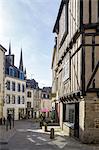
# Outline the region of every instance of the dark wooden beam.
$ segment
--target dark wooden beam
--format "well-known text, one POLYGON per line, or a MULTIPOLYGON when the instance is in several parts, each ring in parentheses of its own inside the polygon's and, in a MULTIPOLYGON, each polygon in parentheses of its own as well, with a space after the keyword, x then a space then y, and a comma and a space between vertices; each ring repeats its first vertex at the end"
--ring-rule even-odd
POLYGON ((77 52, 81 49, 82 45, 82 43, 73 54, 72 53, 71 59, 74 57, 77 52))
POLYGON ((90 79, 87 86, 87 91, 89 87, 90 86, 93 79, 95 75, 98 70, 99 66, 99 60, 95 68, 94 69, 90 79))
POLYGON ((80 0, 80 31, 82 31, 83 25, 83 0, 80 0))
POLYGON ((92 46, 93 44, 92 49, 92 71, 93 71, 95 63, 95 45, 94 47, 95 43, 95 36, 92 36, 92 46))
POLYGON ((99 92, 99 88, 90 88, 86 91, 90 93, 91 92, 99 92))
POLYGON ((93 23, 83 24, 84 29, 95 29, 99 26, 99 22, 97 23, 93 23))
MULTIPOLYGON (((82 91, 82 95, 85 95, 85 46, 82 46, 82 50, 81 59, 81 64, 82 62, 81 67, 82 67, 81 74, 81 79, 82 91)), ((86 35, 82 34, 82 45, 85 45, 85 36, 86 35)))
POLYGON ((99 21, 99 0, 98 1, 98 23, 99 21))
POLYGON ((83 46, 99 46, 99 44, 83 44, 83 46))
POLYGON ((91 18, 92 16, 90 15, 92 14, 91 10, 92 12, 91 7, 91 0, 89 0, 89 23, 91 23, 91 18))

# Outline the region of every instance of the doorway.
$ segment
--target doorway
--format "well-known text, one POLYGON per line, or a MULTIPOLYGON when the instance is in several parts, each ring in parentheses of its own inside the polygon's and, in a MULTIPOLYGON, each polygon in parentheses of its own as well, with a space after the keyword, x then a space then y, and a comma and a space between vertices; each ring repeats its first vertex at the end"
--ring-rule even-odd
POLYGON ((74 130, 74 135, 75 137, 79 138, 79 103, 75 103, 75 117, 74 130))

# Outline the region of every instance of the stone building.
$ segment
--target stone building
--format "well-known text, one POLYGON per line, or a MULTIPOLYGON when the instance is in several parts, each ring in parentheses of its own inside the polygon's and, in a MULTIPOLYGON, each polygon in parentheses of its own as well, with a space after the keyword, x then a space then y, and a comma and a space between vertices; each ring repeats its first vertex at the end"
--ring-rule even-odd
MULTIPOLYGON (((36 97, 38 97, 38 93, 37 96, 35 91, 37 90, 38 92, 39 86, 38 88, 38 83, 33 79, 26 79, 26 113, 28 117, 28 118, 32 118, 35 117, 36 119, 36 111, 35 104, 33 103, 37 103, 33 101, 36 101, 36 97)), ((37 100, 38 102, 38 99, 37 100)))
POLYGON ((1 44, 0 47, 0 118, 4 117, 3 116, 3 111, 4 97, 4 88, 5 84, 4 86, 5 74, 5 54, 6 50, 1 44))
POLYGON ((5 95, 3 111, 4 117, 7 118, 7 114, 10 113, 15 120, 21 119, 25 114, 26 113, 25 111, 25 107, 26 91, 26 83, 25 76, 26 76, 23 69, 23 64, 22 51, 21 49, 21 54, 20 59, 19 68, 14 65, 14 56, 15 55, 11 54, 11 45, 9 45, 9 54, 5 56, 5 86, 6 84, 5 89, 5 95))
POLYGON ((33 91, 34 95, 33 100, 33 117, 35 118, 39 118, 40 117, 41 103, 41 93, 42 91, 39 87, 38 89, 34 89, 33 91))
POLYGON ((52 63, 52 73, 53 77, 52 86, 52 95, 53 105, 57 106, 56 112, 59 119, 60 125, 63 130, 66 131, 66 134, 79 138, 83 142, 90 143, 94 143, 99 142, 99 1, 95 0, 62 0, 60 6, 59 10, 53 31, 55 34, 56 32, 55 44, 53 52, 52 63))

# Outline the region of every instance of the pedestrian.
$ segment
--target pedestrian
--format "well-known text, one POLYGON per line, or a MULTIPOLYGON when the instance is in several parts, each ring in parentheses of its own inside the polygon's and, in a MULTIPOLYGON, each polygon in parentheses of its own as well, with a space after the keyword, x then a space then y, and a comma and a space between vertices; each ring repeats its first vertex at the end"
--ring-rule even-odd
POLYGON ((2 118, 0 118, 0 125, 2 125, 2 118))
POLYGON ((5 117, 3 117, 3 123, 5 126, 5 117))
POLYGON ((14 114, 13 116, 13 128, 14 126, 14 114))
POLYGON ((9 124, 11 130, 11 114, 8 114, 7 119, 8 124, 9 124))

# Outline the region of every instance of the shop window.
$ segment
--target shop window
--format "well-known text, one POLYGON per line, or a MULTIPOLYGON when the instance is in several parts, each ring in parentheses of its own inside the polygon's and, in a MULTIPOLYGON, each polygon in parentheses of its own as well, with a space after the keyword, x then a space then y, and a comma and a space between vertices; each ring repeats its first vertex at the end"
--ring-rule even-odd
POLYGON ((69 121, 70 123, 74 123, 74 109, 69 109, 69 121))

